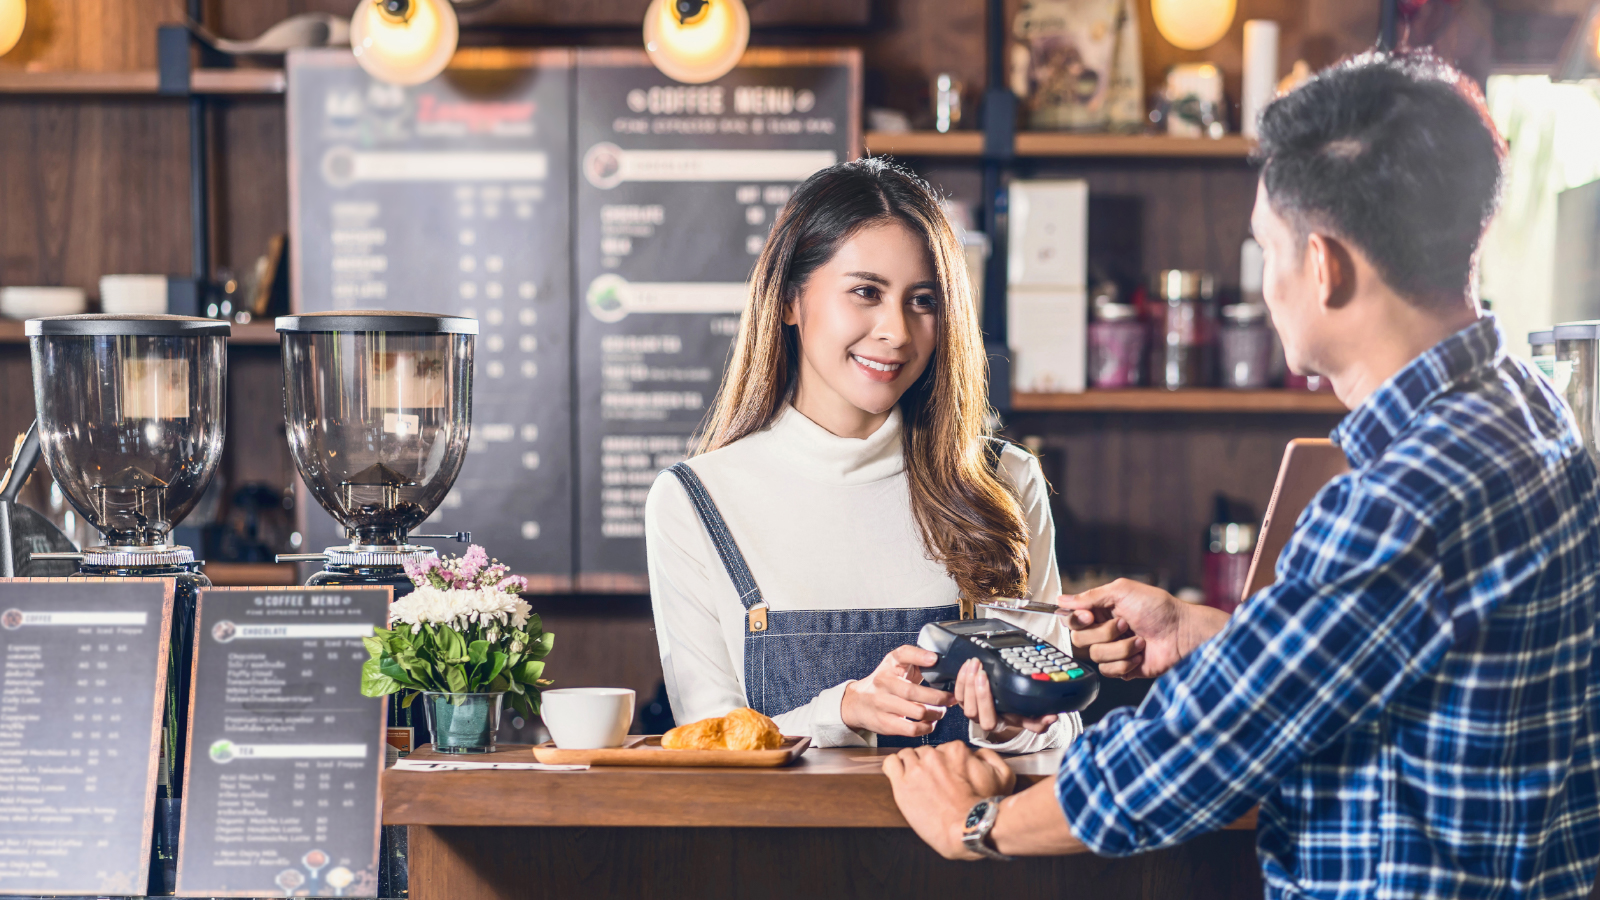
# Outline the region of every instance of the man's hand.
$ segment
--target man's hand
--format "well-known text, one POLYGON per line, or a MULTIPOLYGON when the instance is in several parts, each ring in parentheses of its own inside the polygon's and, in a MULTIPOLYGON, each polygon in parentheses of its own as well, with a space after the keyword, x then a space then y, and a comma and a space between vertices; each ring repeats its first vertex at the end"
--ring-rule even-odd
POLYGON ((868 678, 850 683, 846 688, 841 701, 841 717, 847 727, 883 735, 922 736, 930 733, 944 714, 944 709, 955 702, 954 695, 921 684, 921 666, 932 665, 939 660, 936 653, 911 645, 903 645, 890 652, 868 678))
POLYGON ((951 742, 935 747, 926 746, 906 749, 885 759, 884 770, 890 781, 897 804, 910 825, 933 849, 948 859, 972 860, 982 858, 965 848, 961 841, 966 817, 977 801, 993 796, 1010 794, 1015 785, 1016 775, 993 750, 984 749, 974 753, 962 742, 951 742))
POLYGON ((991 743, 1001 744, 1014 738, 1024 730, 1043 734, 1059 717, 1053 714, 1031 719, 1012 714, 999 715, 997 711, 988 677, 977 659, 970 659, 958 672, 954 688, 955 695, 968 719, 986 733, 985 740, 991 743))
POLYGON ((1075 648, 1086 649, 1102 675, 1125 679, 1157 677, 1224 627, 1229 615, 1213 608, 1183 603, 1161 589, 1126 579, 1122 579, 1077 595, 1063 595, 1057 602, 1061 608, 1076 611, 1067 617, 1075 648))

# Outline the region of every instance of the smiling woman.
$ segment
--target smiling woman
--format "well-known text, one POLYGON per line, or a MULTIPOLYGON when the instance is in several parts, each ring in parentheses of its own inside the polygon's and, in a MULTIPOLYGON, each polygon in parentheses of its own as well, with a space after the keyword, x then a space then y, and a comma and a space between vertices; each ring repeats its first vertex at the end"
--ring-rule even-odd
MULTIPOLYGON (((775 719, 785 734, 811 736, 819 746, 967 741, 1014 751, 1043 749, 1070 740, 1080 727, 1076 716, 1030 720, 997 715, 986 677, 978 669, 960 674, 951 693, 922 685, 920 669, 936 657, 912 644, 923 624, 960 617, 960 602, 1034 595, 1053 599, 1059 592, 1046 485, 1031 455, 992 439, 985 430, 986 367, 960 245, 927 184, 879 159, 826 168, 800 187, 780 215, 756 268, 732 358, 697 455, 657 479, 645 513, 651 585, 667 691, 678 722, 707 718, 747 705, 775 719)), ((1018 612, 1033 632, 1061 644, 1054 617, 1018 612)))

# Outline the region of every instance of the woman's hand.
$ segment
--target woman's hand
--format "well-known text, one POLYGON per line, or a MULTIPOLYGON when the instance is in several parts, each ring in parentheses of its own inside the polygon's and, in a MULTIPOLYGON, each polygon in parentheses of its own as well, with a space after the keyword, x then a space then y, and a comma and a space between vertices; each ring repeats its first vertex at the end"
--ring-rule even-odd
POLYGON ((944 714, 944 708, 955 703, 954 695, 921 684, 921 666, 935 664, 939 657, 932 652, 912 645, 904 645, 890 652, 868 678, 850 683, 846 688, 841 703, 841 716, 846 726, 883 735, 918 737, 930 733, 944 714))
POLYGON ((998 744, 1011 740, 1024 730, 1043 734, 1059 717, 1053 714, 1031 719, 1012 714, 998 714, 988 676, 977 659, 969 659, 958 672, 955 685, 955 695, 968 719, 986 733, 985 741, 998 744))

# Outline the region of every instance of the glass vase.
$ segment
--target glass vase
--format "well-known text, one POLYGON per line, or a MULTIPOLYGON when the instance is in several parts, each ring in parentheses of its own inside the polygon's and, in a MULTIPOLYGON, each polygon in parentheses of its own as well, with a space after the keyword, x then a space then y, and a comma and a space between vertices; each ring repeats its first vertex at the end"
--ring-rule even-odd
POLYGON ((433 748, 440 753, 489 753, 494 752, 504 692, 471 693, 421 692, 428 727, 433 739, 433 748))

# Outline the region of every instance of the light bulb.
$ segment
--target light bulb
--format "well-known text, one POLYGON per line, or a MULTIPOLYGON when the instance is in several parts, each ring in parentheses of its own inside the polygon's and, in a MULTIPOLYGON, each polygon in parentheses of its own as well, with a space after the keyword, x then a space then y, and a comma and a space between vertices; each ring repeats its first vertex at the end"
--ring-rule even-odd
POLYGON ((351 21, 350 39, 353 52, 362 68, 379 80, 398 85, 414 85, 430 80, 443 70, 455 52, 458 40, 458 23, 450 0, 403 0, 404 15, 396 15, 386 10, 383 0, 361 0, 351 21))
POLYGON ((1226 34, 1235 13, 1236 0, 1152 0, 1152 17, 1158 31, 1165 39, 1177 48, 1188 50, 1200 50, 1212 46, 1226 34))
POLYGON ((26 19, 26 11, 25 0, 0 0, 0 56, 13 49, 20 39, 26 19))
POLYGON ((709 0, 700 12, 684 23, 677 18, 674 0, 653 0, 645 13, 643 29, 645 47, 652 61, 661 72, 680 82, 695 84, 712 81, 726 74, 737 64, 748 43, 750 28, 748 12, 742 0, 709 0))

